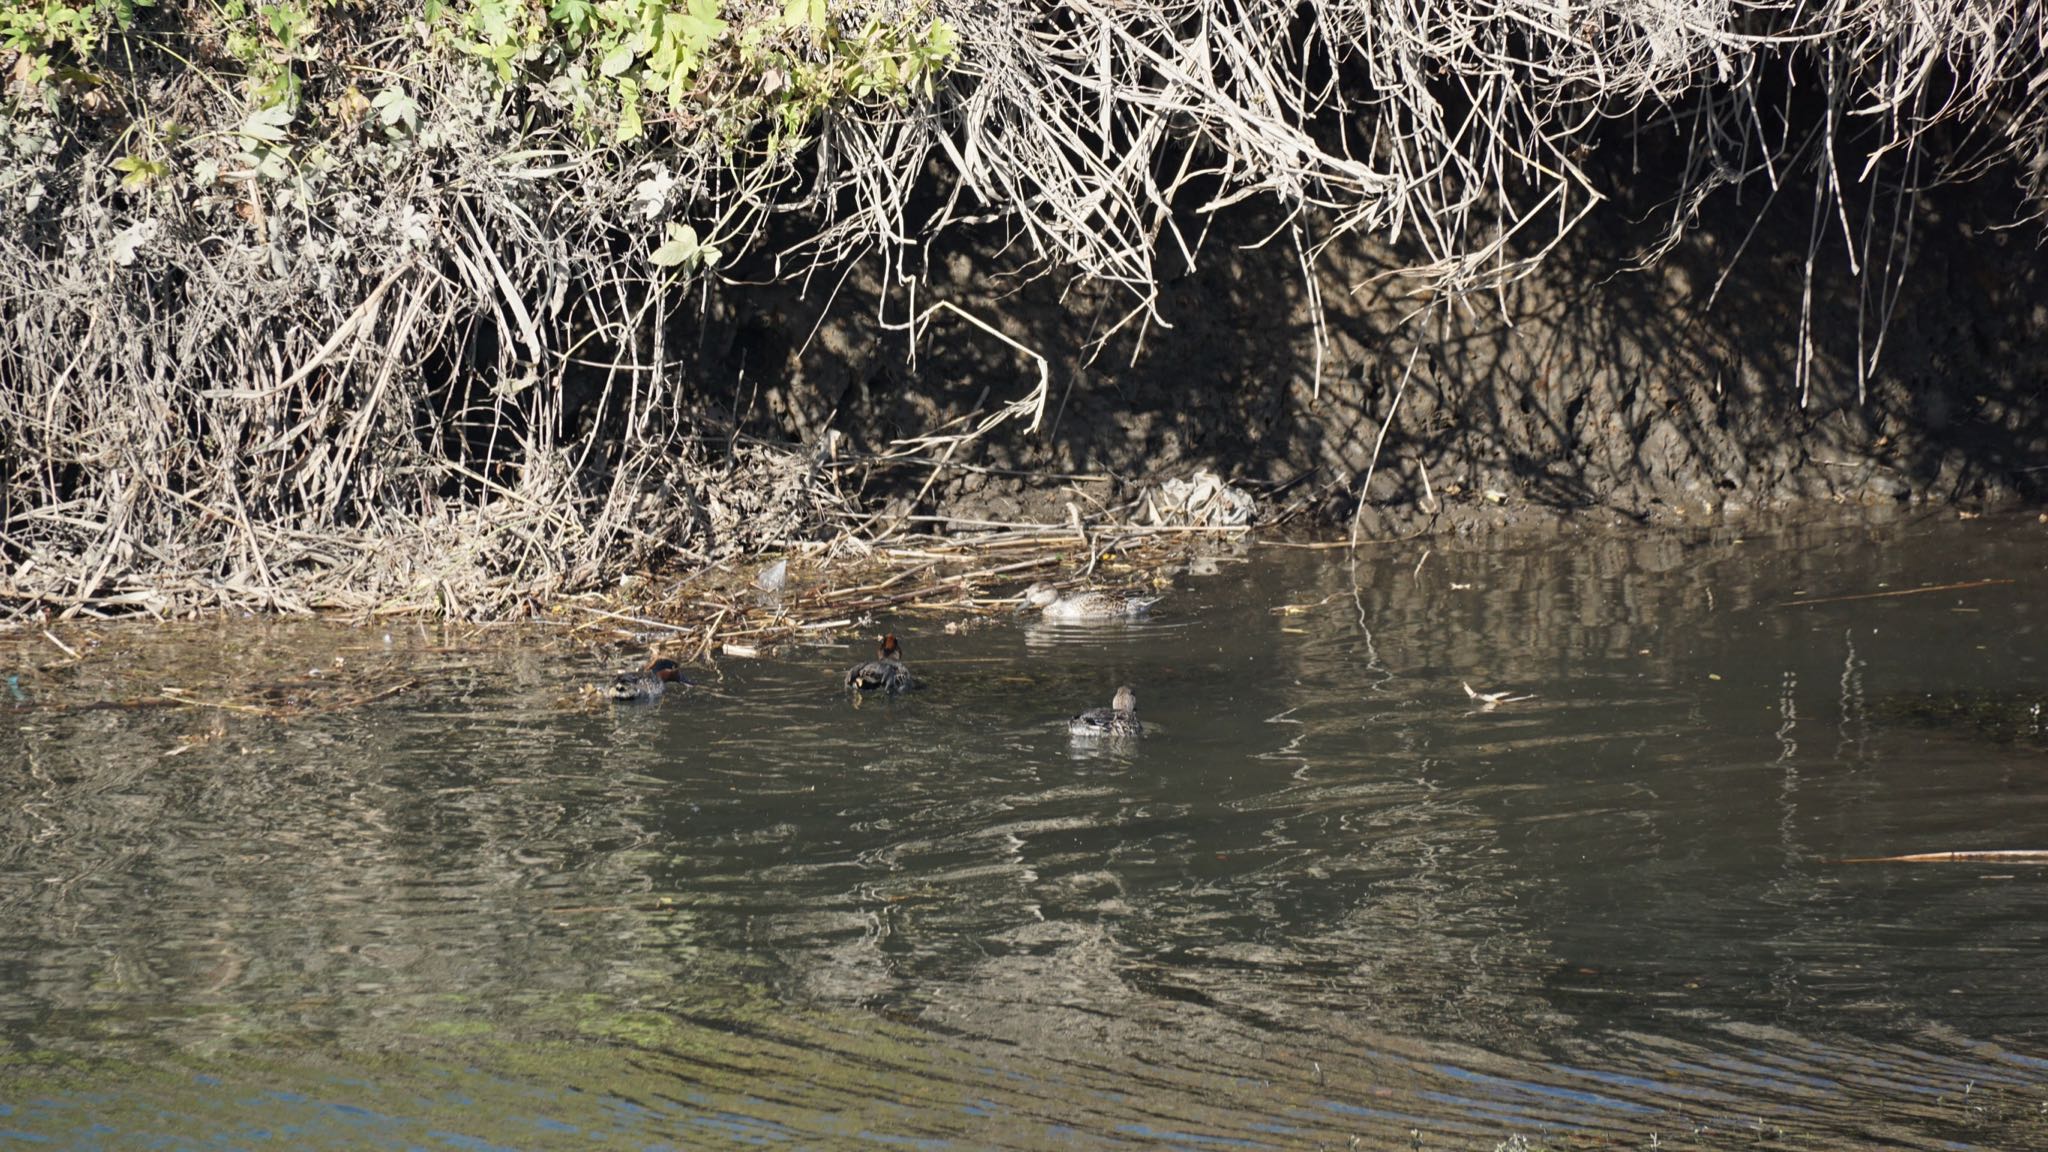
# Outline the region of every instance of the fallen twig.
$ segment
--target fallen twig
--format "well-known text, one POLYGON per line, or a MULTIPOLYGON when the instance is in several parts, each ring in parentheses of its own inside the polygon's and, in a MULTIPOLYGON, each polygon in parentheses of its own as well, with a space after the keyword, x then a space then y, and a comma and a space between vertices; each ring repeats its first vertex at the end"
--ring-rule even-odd
POLYGON ((1838 858, 1826 862, 1838 864, 1981 862, 2000 863, 2025 863, 2048 864, 2048 849, 2040 850, 1967 850, 1906 854, 1872 857, 1838 858))
POLYGON ((2013 584, 2015 580, 2008 578, 1995 578, 1906 589, 1799 600, 1781 601, 1770 606, 1776 608, 1814 605, 1899 597, 1939 592, 1969 590, 1987 587, 2013 584))

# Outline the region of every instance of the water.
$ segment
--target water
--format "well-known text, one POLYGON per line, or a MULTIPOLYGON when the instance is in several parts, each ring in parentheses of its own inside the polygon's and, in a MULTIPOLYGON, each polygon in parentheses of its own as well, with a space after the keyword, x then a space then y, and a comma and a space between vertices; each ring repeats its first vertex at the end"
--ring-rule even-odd
POLYGON ((1389 546, 1362 556, 1257 548, 1184 575, 1151 621, 1102 629, 1047 629, 1001 618, 949 635, 931 618, 890 619, 927 691, 853 708, 835 687, 853 649, 796 649, 722 664, 705 690, 652 707, 580 710, 572 692, 609 665, 555 628, 483 632, 251 622, 110 630, 74 664, 33 629, 0 638, 0 1142, 42 1147, 714 1147, 1123 1148, 2048 1148, 2048 866, 1840 863, 1843 858, 1957 849, 2048 848, 2048 748, 2029 703, 2048 698, 2040 661, 2048 530, 2031 520, 1928 520, 1739 536, 1727 529, 1492 552, 1389 546), (1060 721, 1131 683, 1151 732, 1137 745, 1075 745, 1060 721), (1485 709, 1460 684, 1532 698, 1485 709), (1974 589, 1868 597, 1987 579, 1974 589))

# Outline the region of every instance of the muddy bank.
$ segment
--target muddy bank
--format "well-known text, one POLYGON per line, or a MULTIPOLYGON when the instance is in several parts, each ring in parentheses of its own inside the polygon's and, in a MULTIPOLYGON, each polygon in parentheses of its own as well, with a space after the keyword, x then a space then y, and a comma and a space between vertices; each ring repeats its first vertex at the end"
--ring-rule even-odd
POLYGON ((957 448, 933 482, 930 462, 877 465, 862 476, 861 496, 878 507, 980 519, 1053 519, 1131 500, 1152 481, 1209 467, 1266 496, 1266 517, 1348 526, 1364 476, 1373 473, 1361 527, 1367 537, 1506 527, 1564 517, 1607 523, 1678 523, 1760 509, 2040 500, 2048 483, 2048 426, 2043 410, 2048 344, 2048 268, 2031 229, 2009 229, 2020 201, 1989 183, 1930 195, 1911 246, 1887 282, 1880 267, 1852 277, 1838 237, 1821 236, 1813 278, 1806 371, 1802 373, 1802 314, 1812 198, 1789 189, 1758 217, 1755 201, 1715 200, 1683 243, 1646 271, 1635 263, 1660 224, 1654 186, 1585 223, 1538 271, 1498 295, 1449 303, 1404 294, 1389 273, 1403 254, 1366 237, 1344 237, 1325 250, 1312 298, 1295 255, 1264 218, 1218 219, 1196 261, 1165 278, 1155 326, 1131 326, 1093 347, 1132 300, 1113 286, 1042 276, 997 234, 977 234, 932 249, 917 297, 889 288, 873 263, 810 290, 750 286, 715 299, 700 344, 703 395, 750 431, 859 456, 1027 395, 1039 371, 1031 359, 950 315, 935 318, 913 350, 902 328, 913 310, 944 299, 985 320, 1050 361, 1051 397, 1039 432, 1015 420, 957 448), (1317 303, 1328 348, 1317 357, 1317 303))

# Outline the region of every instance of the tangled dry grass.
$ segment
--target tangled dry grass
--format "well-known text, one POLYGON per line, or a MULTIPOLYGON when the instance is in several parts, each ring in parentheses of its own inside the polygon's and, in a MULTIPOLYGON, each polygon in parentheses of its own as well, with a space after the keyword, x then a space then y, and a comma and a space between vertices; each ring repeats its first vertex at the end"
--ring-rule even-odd
MULTIPOLYGON (((664 225, 688 220, 735 278, 811 276, 871 251, 912 277, 921 246, 944 229, 994 223, 1043 263, 1127 288, 1123 326, 1150 323, 1162 261, 1202 263, 1205 221, 1253 197, 1278 202, 1314 308, 1321 247, 1353 231, 1385 236, 1429 301, 1474 301, 1530 269, 1604 199, 1587 157, 1652 132, 1687 142, 1665 235, 1674 244, 1707 196, 1755 183, 1812 198, 1812 260, 1836 245, 1869 283, 1868 369, 1907 267, 1918 197, 1935 182, 2003 173, 2040 205, 2048 191, 2048 25, 2040 0, 1828 0, 1812 4, 1679 0, 1321 0, 1085 0, 1065 4, 938 0, 929 9, 959 31, 960 55, 928 99, 843 99, 815 122, 807 149, 766 153, 691 132, 687 116, 628 146, 595 139, 544 76, 505 85, 466 56, 428 50, 406 5, 370 3, 327 25, 324 64, 303 64, 306 115, 283 171, 251 163, 247 102, 222 67, 195 67, 175 50, 205 14, 172 5, 109 44, 94 95, 47 104, 13 90, 0 150, 0 612, 168 613, 208 606, 409 610, 487 617, 663 564, 706 562, 838 533, 857 522, 825 446, 744 444, 720 423, 715 391, 690 378, 693 321, 714 280, 650 263, 664 225), (418 106, 409 132, 379 132, 358 106, 373 77, 418 106), (108 165, 117 157, 159 157, 163 173, 139 185, 108 165)), ((902 0, 862 0, 833 8, 844 23, 904 15, 902 0)), ((936 435, 904 446, 937 457, 959 441, 936 435)))

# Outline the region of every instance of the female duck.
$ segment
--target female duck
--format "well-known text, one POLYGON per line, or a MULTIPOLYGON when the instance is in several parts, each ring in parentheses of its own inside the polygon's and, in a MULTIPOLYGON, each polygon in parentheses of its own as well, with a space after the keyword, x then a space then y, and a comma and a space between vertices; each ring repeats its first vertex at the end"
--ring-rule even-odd
POLYGON ((1116 690, 1111 708, 1089 709, 1072 718, 1069 724, 1070 735, 1077 737, 1142 737, 1145 728, 1135 713, 1135 694, 1129 686, 1121 686, 1116 690))
POLYGON ((902 661, 900 645, 892 633, 881 639, 876 659, 856 665, 845 674, 845 684, 848 689, 859 692, 882 691, 891 695, 916 688, 917 684, 902 661))
POLYGON ((662 696, 670 684, 688 685, 692 682, 682 675, 678 663, 670 659, 657 659, 642 670, 619 675, 610 687, 608 696, 615 701, 626 703, 655 701, 662 696))
POLYGON ((1083 590, 1063 596, 1050 584, 1041 582, 1030 585, 1023 593, 1026 604, 1041 609, 1045 620, 1065 621, 1128 619, 1145 614, 1161 597, 1140 595, 1126 590, 1083 590))

